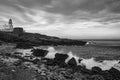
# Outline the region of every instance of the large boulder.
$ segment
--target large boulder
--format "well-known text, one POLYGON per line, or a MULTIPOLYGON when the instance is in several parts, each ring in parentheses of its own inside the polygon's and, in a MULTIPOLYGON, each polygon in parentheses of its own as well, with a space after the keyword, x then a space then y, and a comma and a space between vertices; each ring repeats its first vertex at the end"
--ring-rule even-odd
POLYGON ((65 61, 69 56, 66 54, 61 54, 63 53, 59 54, 61 53, 57 53, 55 54, 54 63, 55 63, 62 66, 66 65, 65 61))
POLYGON ((31 53, 34 55, 32 56, 39 57, 45 57, 48 53, 48 51, 47 50, 39 49, 34 49, 30 51, 34 53, 31 53))
POLYGON ((115 80, 120 80, 120 71, 114 68, 111 68, 108 72, 112 75, 115 80))
POLYGON ((98 67, 94 66, 96 67, 92 67, 92 74, 102 74, 102 69, 98 67))
POLYGON ((71 67, 76 67, 77 65, 76 59, 74 57, 70 59, 67 64, 71 67))

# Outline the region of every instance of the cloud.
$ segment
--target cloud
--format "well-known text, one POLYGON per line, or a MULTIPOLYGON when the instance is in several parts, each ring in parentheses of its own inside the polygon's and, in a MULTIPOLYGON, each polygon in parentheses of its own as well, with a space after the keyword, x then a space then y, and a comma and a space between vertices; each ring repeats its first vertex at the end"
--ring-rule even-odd
POLYGON ((119 13, 120 9, 120 5, 119 7, 120 1, 118 0, 2 0, 4 1, 0 1, 0 24, 4 24, 7 23, 8 19, 11 18, 13 19, 14 25, 15 26, 20 26, 24 27, 25 30, 33 32, 39 32, 44 33, 50 35, 58 36, 62 37, 75 38, 93 38, 95 37, 100 38, 104 37, 105 38, 117 38, 120 33, 119 34, 120 27, 119 29, 120 23, 120 15, 119 13))
POLYGON ((120 1, 118 0, 73 0, 75 1, 71 0, 52 0, 50 4, 48 4, 52 7, 48 7, 48 9, 46 10, 53 12, 61 13, 66 14, 70 14, 74 12, 75 11, 81 10, 86 11, 87 11, 91 12, 96 13, 105 9, 112 12, 116 11, 114 12, 120 11, 119 9, 120 5, 119 7, 120 1))

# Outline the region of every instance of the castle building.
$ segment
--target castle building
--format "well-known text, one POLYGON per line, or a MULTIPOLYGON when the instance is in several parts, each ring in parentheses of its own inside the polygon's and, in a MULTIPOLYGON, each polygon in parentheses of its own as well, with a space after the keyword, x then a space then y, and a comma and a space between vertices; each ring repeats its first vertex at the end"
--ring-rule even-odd
POLYGON ((9 19, 8 24, 4 24, 3 26, 0 26, 0 31, 11 32, 13 31, 13 24, 12 19, 9 19))

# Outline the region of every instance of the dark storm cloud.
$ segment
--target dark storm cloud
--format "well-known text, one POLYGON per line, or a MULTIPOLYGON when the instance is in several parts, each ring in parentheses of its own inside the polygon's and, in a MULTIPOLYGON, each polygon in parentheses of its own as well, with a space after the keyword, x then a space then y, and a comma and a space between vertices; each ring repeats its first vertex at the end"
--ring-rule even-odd
POLYGON ((48 4, 52 1, 50 0, 17 0, 17 2, 23 6, 31 8, 34 7, 39 7, 40 9, 40 7, 48 4))
POLYGON ((51 3, 47 4, 50 5, 44 9, 48 12, 50 12, 56 14, 60 14, 65 15, 66 19, 68 19, 69 22, 69 20, 71 21, 70 17, 71 18, 72 16, 72 21, 75 20, 75 21, 78 20, 86 19, 87 20, 96 19, 100 19, 101 22, 103 18, 103 21, 112 22, 118 22, 119 20, 118 18, 120 15, 118 15, 120 12, 120 0, 52 0, 51 3), (111 19, 111 14, 112 14, 112 18, 111 19), (105 11, 105 13, 102 12, 105 11), (109 15, 110 15, 110 16, 106 16, 109 15))
MULTIPOLYGON (((97 17, 97 18, 99 17, 98 13, 104 10, 110 14, 110 13, 119 14, 120 10, 120 0, 0 0, 0 5, 7 6, 12 8, 14 12, 19 12, 22 16, 24 18, 29 21, 31 20, 31 21, 33 20, 29 18, 25 13, 27 11, 29 11, 29 14, 33 15, 35 14, 31 11, 23 8, 35 9, 42 10, 43 10, 47 12, 53 13, 54 14, 58 14, 65 15, 66 19, 69 17, 80 19, 86 19, 90 20, 92 18, 97 17), (84 12, 88 13, 87 15, 85 14, 84 13, 84 12), (93 16, 94 15, 96 16, 93 16), (92 16, 94 17, 91 17, 92 16)), ((101 15, 100 17, 102 17, 101 15)))
POLYGON ((119 12, 120 10, 120 1, 118 0, 52 0, 51 6, 54 6, 50 8, 48 8, 48 11, 61 13, 66 14, 70 14, 74 12, 74 11, 81 10, 95 13, 101 11, 105 9, 112 12, 119 12))

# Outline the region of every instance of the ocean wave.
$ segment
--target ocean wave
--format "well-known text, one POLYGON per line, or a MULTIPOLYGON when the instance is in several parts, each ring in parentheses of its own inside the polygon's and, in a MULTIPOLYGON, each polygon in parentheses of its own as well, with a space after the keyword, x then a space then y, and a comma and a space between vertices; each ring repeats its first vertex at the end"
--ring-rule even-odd
MULTIPOLYGON (((93 57, 88 59, 82 58, 81 58, 73 53, 72 51, 71 51, 66 54, 69 56, 65 61, 65 63, 68 63, 69 60, 73 58, 76 60, 77 65, 85 66, 86 68, 91 70, 93 67, 98 67, 102 69, 103 70, 108 70, 112 68, 113 67, 114 67, 120 71, 120 62, 119 64, 120 60, 110 60, 96 61, 97 60, 93 57)), ((47 48, 43 48, 48 51, 48 53, 45 57, 45 58, 54 59, 55 58, 55 54, 58 53, 64 54, 64 51, 62 50, 57 51, 59 50, 57 50, 53 47, 49 47, 47 48)), ((26 49, 22 50, 18 50, 18 51, 23 53, 25 56, 25 53, 30 53, 31 54, 30 50, 31 52, 31 49, 25 50, 26 49)))
MULTIPOLYGON (((103 70, 108 70, 115 66, 117 63, 118 65, 120 60, 104 60, 101 62, 95 60, 95 58, 91 58, 87 59, 81 58, 76 55, 73 53, 71 52, 73 51, 71 51, 67 53, 69 57, 65 60, 66 64, 70 59, 75 58, 77 65, 85 66, 87 69, 92 69, 94 67, 98 67, 102 69, 103 70), (78 61, 81 60, 80 62, 78 61)), ((55 47, 49 47, 47 50, 50 52, 45 56, 48 58, 55 58, 55 54, 58 53, 65 52, 63 51, 58 51, 53 48, 55 47)))

